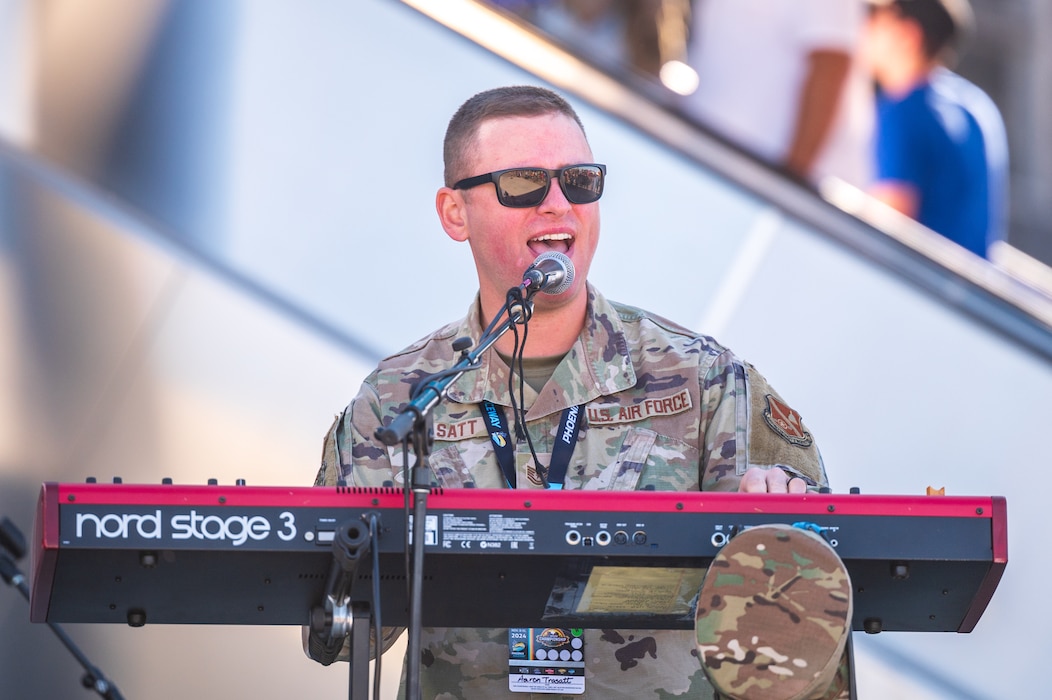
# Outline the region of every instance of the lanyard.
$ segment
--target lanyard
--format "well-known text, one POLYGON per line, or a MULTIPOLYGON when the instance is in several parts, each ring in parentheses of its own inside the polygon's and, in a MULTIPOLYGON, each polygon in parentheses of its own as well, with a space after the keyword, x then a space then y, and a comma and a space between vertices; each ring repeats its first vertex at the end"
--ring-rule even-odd
MULTIPOLYGON (((568 468, 581 428, 581 414, 582 406, 571 406, 563 411, 556 437, 547 479, 549 489, 562 489, 568 468)), ((515 488, 517 483, 515 457, 515 449, 511 442, 505 414, 502 406, 487 401, 483 401, 481 405, 489 435, 494 446, 496 458, 509 488, 515 488)))

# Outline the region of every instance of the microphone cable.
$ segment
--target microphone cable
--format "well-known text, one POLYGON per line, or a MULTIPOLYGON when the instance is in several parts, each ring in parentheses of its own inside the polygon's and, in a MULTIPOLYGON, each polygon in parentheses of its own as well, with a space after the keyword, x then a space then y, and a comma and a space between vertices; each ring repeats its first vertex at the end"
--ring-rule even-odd
MULTIPOLYGON (((548 468, 543 465, 540 460, 526 425, 524 388, 525 384, 525 376, 523 366, 525 345, 527 340, 529 324, 527 317, 523 322, 523 330, 521 344, 516 324, 512 325, 513 339, 514 343, 509 370, 508 385, 508 391, 511 402, 515 425, 516 438, 525 438, 532 456, 538 478, 545 489, 550 488, 547 479, 548 468), (515 385, 516 365, 517 367, 519 400, 516 402, 515 385)), ((521 287, 514 287, 507 291, 505 308, 511 313, 516 304, 524 304, 521 287)))

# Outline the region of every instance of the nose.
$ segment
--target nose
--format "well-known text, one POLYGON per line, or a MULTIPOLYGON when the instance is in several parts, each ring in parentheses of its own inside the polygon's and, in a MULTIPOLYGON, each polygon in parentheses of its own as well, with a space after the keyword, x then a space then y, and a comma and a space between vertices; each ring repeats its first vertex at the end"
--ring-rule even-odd
POLYGON ((555 213, 562 214, 571 209, 572 205, 568 200, 563 192, 559 181, 556 179, 551 181, 546 197, 538 206, 538 210, 543 213, 555 213))

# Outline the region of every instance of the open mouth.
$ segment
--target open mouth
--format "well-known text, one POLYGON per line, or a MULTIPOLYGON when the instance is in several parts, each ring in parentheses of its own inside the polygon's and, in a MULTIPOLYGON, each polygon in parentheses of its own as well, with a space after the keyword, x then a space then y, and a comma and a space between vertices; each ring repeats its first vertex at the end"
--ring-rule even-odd
POLYGON ((572 235, 568 233, 557 233, 540 236, 529 240, 528 246, 535 256, 550 251, 556 251, 564 254, 568 253, 572 246, 574 239, 572 235))

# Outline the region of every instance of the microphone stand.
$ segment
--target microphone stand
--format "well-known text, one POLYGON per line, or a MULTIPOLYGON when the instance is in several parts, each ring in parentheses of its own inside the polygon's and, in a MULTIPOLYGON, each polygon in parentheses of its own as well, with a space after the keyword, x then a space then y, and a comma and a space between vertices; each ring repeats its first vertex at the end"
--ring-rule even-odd
MULTIPOLYGON (((27 601, 30 601, 30 592, 24 575, 18 568, 15 562, 25 554, 24 538, 19 530, 6 516, 0 523, 0 578, 20 591, 27 601)), ((106 700, 124 700, 117 686, 106 678, 100 670, 94 666, 73 641, 57 623, 47 622, 48 625, 85 671, 82 680, 83 687, 93 690, 106 700)))
POLYGON ((460 360, 453 367, 431 376, 429 380, 416 388, 409 403, 389 424, 376 430, 374 436, 389 447, 408 441, 411 432, 415 459, 412 470, 413 518, 410 544, 412 551, 407 658, 407 700, 420 700, 419 678, 421 658, 420 647, 425 525, 427 498, 431 488, 427 460, 433 440, 431 411, 439 404, 449 386, 467 371, 478 368, 480 356, 514 325, 527 322, 532 313, 532 297, 537 290, 528 290, 521 304, 505 305, 508 317, 499 327, 493 328, 505 311, 500 312, 481 337, 476 348, 469 354, 470 341, 466 338, 454 340, 453 348, 461 352, 460 360))

